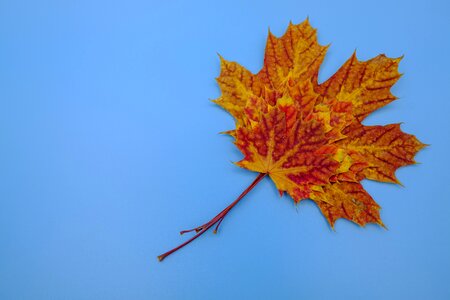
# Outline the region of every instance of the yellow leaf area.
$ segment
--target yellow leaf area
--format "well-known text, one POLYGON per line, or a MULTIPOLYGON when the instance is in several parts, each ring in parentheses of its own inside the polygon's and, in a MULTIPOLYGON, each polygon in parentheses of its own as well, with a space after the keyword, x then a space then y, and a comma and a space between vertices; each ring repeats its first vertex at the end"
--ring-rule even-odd
POLYGON ((263 67, 257 74, 253 74, 237 63, 228 61, 221 57, 221 72, 217 80, 223 95, 213 101, 230 113, 236 119, 236 129, 227 132, 235 138, 235 143, 244 156, 236 165, 252 171, 268 174, 281 194, 286 191, 297 203, 304 199, 312 199, 319 207, 333 228, 336 219, 345 218, 363 226, 367 223, 382 224, 379 213, 380 207, 364 189, 359 182, 365 178, 383 182, 399 183, 394 173, 399 167, 415 163, 414 156, 424 145, 414 136, 401 131, 399 124, 380 126, 366 126, 361 123, 371 112, 395 100, 390 90, 401 75, 398 71, 399 58, 390 58, 380 55, 367 61, 359 61, 354 53, 334 75, 323 83, 318 84, 318 72, 328 47, 320 45, 317 40, 316 30, 306 21, 297 25, 290 24, 283 36, 278 38, 269 32, 266 47, 263 67))

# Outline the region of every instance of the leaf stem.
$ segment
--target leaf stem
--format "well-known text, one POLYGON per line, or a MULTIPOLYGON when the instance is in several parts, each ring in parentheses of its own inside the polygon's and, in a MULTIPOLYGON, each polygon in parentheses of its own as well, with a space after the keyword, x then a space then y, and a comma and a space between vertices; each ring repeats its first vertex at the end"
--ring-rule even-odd
POLYGON ((188 244, 199 237, 217 223, 218 223, 216 228, 214 232, 216 232, 220 224, 224 218, 235 205, 263 179, 266 175, 266 173, 259 173, 255 180, 241 193, 239 197, 228 206, 212 219, 208 222, 196 228, 181 231, 180 234, 182 234, 193 231, 198 233, 185 242, 169 251, 163 254, 158 256, 159 261, 161 261, 171 254, 175 252, 188 244))

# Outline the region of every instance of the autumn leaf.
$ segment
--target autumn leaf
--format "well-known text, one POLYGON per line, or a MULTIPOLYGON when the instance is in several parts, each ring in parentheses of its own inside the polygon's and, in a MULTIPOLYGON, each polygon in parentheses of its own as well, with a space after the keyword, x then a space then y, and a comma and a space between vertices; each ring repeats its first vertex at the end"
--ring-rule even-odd
POLYGON ((235 117, 236 129, 225 132, 235 138, 234 143, 244 156, 236 165, 259 174, 253 183, 230 205, 210 221, 198 227, 181 233, 196 231, 196 235, 178 247, 157 257, 161 260, 192 241, 216 224, 215 233, 228 212, 265 176, 269 176, 281 194, 285 192, 297 203, 305 199, 314 200, 333 229, 336 219, 344 218, 363 226, 368 223, 375 223, 384 226, 379 215, 380 207, 364 189, 359 181, 366 179, 400 184, 394 173, 399 167, 414 164, 414 155, 425 146, 414 136, 401 131, 399 124, 379 126, 366 126, 361 123, 371 112, 397 99, 389 90, 401 76, 397 69, 401 58, 389 58, 382 54, 367 61, 358 61, 355 52, 331 78, 322 83, 318 84, 318 73, 328 47, 318 44, 316 31, 307 20, 297 26, 290 23, 284 35, 278 38, 269 32, 265 52, 263 68, 255 75, 237 63, 220 58, 221 72, 217 80, 222 94, 215 102, 235 117))

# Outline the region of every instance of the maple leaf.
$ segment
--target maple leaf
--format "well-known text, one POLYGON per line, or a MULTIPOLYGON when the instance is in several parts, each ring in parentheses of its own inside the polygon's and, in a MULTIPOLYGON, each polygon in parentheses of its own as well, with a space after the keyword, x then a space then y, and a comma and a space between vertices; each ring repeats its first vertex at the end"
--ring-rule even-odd
POLYGON ((259 173, 254 182, 230 205, 210 221, 198 227, 181 233, 196 231, 196 235, 181 245, 159 256, 160 261, 192 241, 216 224, 215 233, 228 212, 260 181, 268 174, 282 195, 286 191, 296 203, 308 198, 316 203, 332 227, 337 219, 344 218, 363 226, 368 223, 376 223, 384 227, 379 214, 380 207, 364 189, 359 181, 366 179, 400 184, 394 173, 399 167, 416 163, 413 156, 425 146, 415 136, 402 132, 399 124, 380 126, 366 126, 361 123, 371 112, 395 100, 390 89, 400 77, 398 66, 401 58, 391 58, 381 55, 367 61, 359 61, 354 53, 332 77, 323 83, 318 84, 318 72, 329 46, 321 46, 317 40, 316 31, 307 20, 297 26, 290 23, 284 35, 278 39, 270 32, 267 40, 263 67, 257 74, 253 74, 237 63, 228 61, 220 57, 221 71, 217 81, 222 93, 214 102, 224 108, 235 118, 237 128, 226 132, 235 138, 235 144, 245 157, 235 164, 241 167, 259 173))

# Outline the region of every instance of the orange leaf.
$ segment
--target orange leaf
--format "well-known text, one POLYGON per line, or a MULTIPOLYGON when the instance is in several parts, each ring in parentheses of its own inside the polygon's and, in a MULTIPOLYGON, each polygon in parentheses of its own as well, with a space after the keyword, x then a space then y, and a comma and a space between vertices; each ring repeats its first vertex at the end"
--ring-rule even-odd
POLYGON ((365 117, 375 110, 395 100, 390 89, 400 77, 397 66, 402 58, 391 58, 381 55, 364 62, 358 61, 355 52, 334 75, 322 84, 318 83, 318 72, 328 47, 318 44, 316 32, 307 20, 297 26, 290 23, 284 35, 278 39, 269 32, 264 59, 264 66, 257 74, 253 74, 237 63, 227 61, 221 57, 221 72, 217 79, 222 95, 214 101, 230 113, 236 119, 236 128, 226 132, 235 138, 235 144, 244 156, 236 165, 260 174, 250 187, 245 190, 237 200, 209 222, 194 229, 182 232, 197 231, 197 235, 180 246, 160 256, 162 259, 193 240, 217 223, 215 232, 225 216, 237 202, 266 175, 270 176, 282 196, 285 191, 297 202, 307 198, 315 201, 332 227, 337 219, 344 218, 363 226, 368 223, 376 223, 383 226, 379 213, 380 207, 364 189, 359 182, 365 178, 384 182, 399 183, 394 172, 401 166, 414 164, 414 155, 425 146, 412 135, 401 132, 399 123, 382 126, 366 126, 361 123, 365 117))

